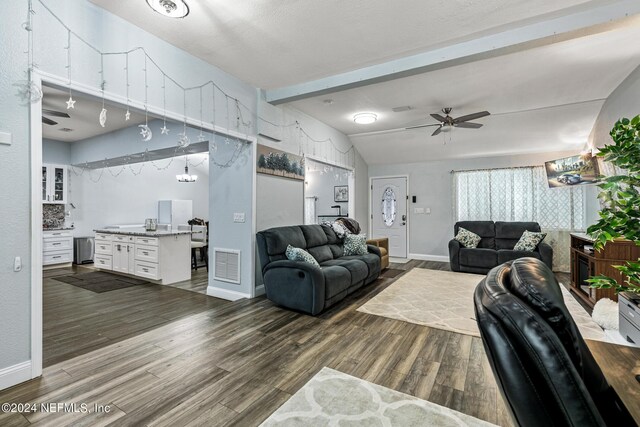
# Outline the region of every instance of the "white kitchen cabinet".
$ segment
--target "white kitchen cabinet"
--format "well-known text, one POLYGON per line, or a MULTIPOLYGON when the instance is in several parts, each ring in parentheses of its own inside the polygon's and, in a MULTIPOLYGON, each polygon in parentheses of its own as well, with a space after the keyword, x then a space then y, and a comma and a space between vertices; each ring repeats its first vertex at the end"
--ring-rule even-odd
POLYGON ((53 230, 51 231, 43 231, 43 266, 50 266, 60 264, 70 264, 73 260, 73 237, 70 230, 53 230))
POLYGON ((68 179, 67 166, 50 164, 43 164, 42 169, 42 203, 63 204, 67 203, 67 195, 68 179))
POLYGON ((190 231, 162 232, 154 232, 148 233, 136 231, 124 231, 98 230, 95 236, 96 247, 95 264, 97 268, 140 277, 156 281, 162 284, 169 284, 190 279, 191 275, 191 263, 190 258, 191 238, 190 231))
POLYGON ((135 257, 135 245, 132 243, 124 243, 112 242, 112 270, 123 273, 131 274, 135 274, 135 267, 134 263, 135 257))

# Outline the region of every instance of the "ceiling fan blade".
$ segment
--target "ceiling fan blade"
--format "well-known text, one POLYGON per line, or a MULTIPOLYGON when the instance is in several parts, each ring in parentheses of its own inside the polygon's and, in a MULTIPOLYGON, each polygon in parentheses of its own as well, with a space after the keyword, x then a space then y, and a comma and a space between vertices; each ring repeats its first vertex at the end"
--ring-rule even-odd
POLYGON ((460 128, 466 128, 475 129, 479 128, 483 126, 483 124, 477 123, 467 122, 463 122, 461 123, 454 123, 454 126, 460 128))
POLYGON ((46 117, 42 116, 42 123, 49 125, 56 125, 59 123, 57 122, 52 120, 46 117))
POLYGON ((435 136, 439 134, 440 132, 441 134, 442 126, 439 126, 432 134, 431 136, 435 136))
POLYGON ((406 126, 405 130, 421 128, 435 126, 442 126, 439 124, 425 124, 423 125, 419 125, 407 127, 406 126))
POLYGON ((66 118, 70 118, 69 114, 67 114, 67 113, 54 110, 46 109, 43 108, 42 110, 43 114, 45 114, 51 116, 66 118))
POLYGON ((487 111, 481 111, 483 112, 479 112, 459 117, 454 119, 453 122, 455 123, 459 123, 468 121, 476 119, 490 115, 491 114, 487 111))
POLYGON ((441 122, 447 122, 447 119, 441 115, 436 113, 432 114, 429 115, 432 115, 430 116, 441 122))

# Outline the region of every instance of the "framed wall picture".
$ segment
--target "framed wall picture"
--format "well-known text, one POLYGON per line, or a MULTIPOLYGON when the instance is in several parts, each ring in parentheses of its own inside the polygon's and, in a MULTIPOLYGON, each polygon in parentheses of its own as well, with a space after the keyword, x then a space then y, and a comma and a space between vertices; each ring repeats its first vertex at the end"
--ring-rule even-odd
POLYGON ((334 202, 348 202, 349 200, 349 190, 347 185, 342 185, 344 186, 334 186, 334 202))
POLYGON ((304 180, 305 176, 305 161, 303 157, 272 148, 264 145, 258 144, 257 149, 257 173, 272 175, 285 178, 300 180, 304 180))

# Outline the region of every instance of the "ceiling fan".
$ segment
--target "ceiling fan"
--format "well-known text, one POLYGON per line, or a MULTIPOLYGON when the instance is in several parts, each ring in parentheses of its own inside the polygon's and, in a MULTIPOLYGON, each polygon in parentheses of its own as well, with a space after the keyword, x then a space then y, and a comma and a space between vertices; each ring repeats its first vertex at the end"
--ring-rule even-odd
POLYGON ((408 127, 404 129, 413 129, 432 126, 439 126, 432 134, 433 136, 440 134, 443 130, 447 130, 453 127, 476 129, 482 127, 484 124, 469 122, 472 120, 484 117, 490 115, 489 111, 484 111, 466 115, 461 117, 453 118, 449 115, 452 110, 451 106, 441 109, 445 116, 436 113, 430 115, 441 123, 435 124, 427 124, 408 127))
POLYGON ((46 109, 42 108, 42 123, 49 125, 56 125, 59 123, 47 117, 45 117, 45 115, 49 116, 65 118, 70 118, 69 114, 62 112, 54 110, 46 109))

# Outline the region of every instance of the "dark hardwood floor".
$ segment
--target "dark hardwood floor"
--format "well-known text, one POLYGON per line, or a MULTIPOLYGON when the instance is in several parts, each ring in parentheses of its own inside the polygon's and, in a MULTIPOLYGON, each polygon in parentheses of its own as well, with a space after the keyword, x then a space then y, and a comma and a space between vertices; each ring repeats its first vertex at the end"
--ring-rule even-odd
MULTIPOLYGON (((52 425, 166 425, 253 426, 261 423, 324 366, 454 409, 499 425, 511 425, 488 364, 479 338, 358 312, 357 308, 403 275, 380 279, 315 318, 276 307, 264 298, 227 302, 197 293, 165 286, 139 286, 98 294, 55 281, 53 272, 48 272, 45 284, 45 356, 48 363, 42 377, 0 392, 0 402, 31 403, 87 403, 91 410, 87 413, 44 413, 0 414, 0 426, 52 425), (93 411, 94 404, 111 406, 110 413, 93 411)), ((448 264, 412 261, 405 264, 393 264, 392 269, 408 271, 413 268, 448 269, 448 264)))

